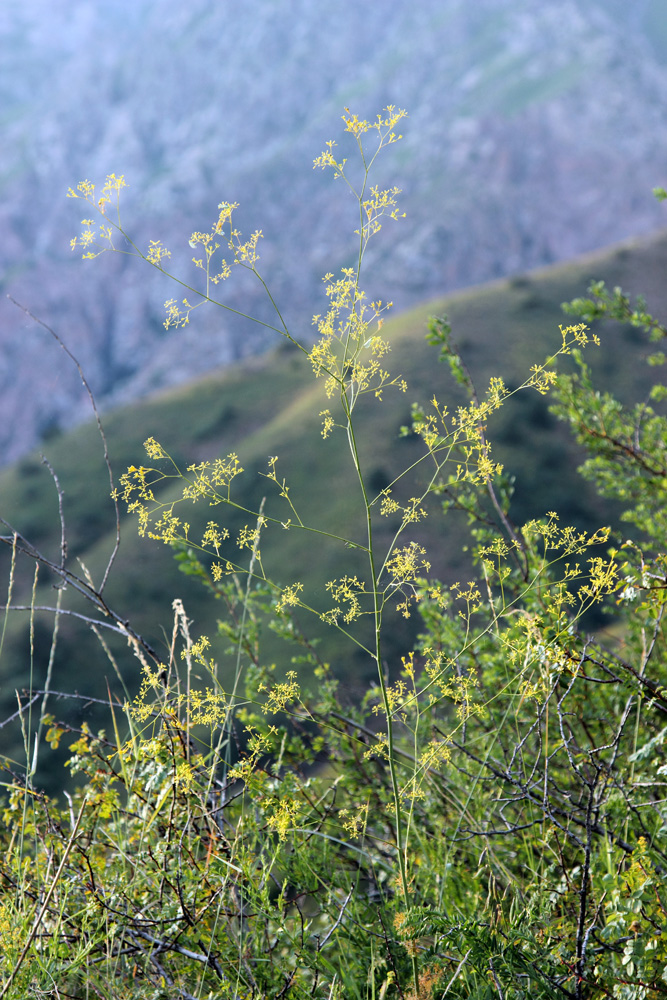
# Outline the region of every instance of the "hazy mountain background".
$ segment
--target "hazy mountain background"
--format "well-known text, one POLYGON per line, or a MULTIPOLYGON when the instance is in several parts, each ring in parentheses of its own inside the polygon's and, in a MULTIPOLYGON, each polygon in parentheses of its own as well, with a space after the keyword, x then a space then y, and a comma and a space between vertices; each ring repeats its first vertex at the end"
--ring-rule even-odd
MULTIPOLYGON (((565 258, 664 225, 664 212, 651 196, 652 186, 665 183, 667 171, 667 6, 660 0, 380 0, 374 2, 286 0, 4 0, 0 8, 0 285, 58 331, 77 356, 102 403, 121 403, 257 351, 269 343, 261 330, 214 309, 200 312, 187 332, 163 330, 163 302, 176 291, 149 269, 119 255, 85 263, 68 247, 83 215, 80 205, 65 198, 66 189, 85 177, 101 186, 107 172, 126 175, 125 225, 141 246, 158 237, 174 252, 173 264, 194 277, 187 243, 191 230, 209 228, 221 200, 241 202, 237 220, 244 231, 264 230, 261 269, 296 333, 308 336, 310 316, 321 308, 321 275, 348 262, 353 251, 354 204, 342 185, 311 166, 328 138, 339 138, 343 106, 370 117, 389 102, 409 110, 402 141, 385 160, 378 180, 401 186, 407 219, 376 242, 365 284, 373 297, 391 298, 399 310, 427 297, 565 258)), ((43 330, 27 320, 3 295, 0 305, 0 461, 8 462, 89 412, 75 370, 43 330)), ((235 274, 223 291, 228 305, 268 318, 262 292, 235 274)))

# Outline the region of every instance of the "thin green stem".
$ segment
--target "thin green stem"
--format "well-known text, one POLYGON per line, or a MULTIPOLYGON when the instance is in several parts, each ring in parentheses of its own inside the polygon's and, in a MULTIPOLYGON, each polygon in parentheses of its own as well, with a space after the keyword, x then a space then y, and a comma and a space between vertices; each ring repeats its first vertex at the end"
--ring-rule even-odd
MULTIPOLYGON (((346 410, 348 440, 350 451, 362 494, 366 527, 367 545, 373 604, 375 658, 383 707, 386 719, 387 753, 393 800, 397 852, 401 882, 401 890, 405 907, 409 906, 407 859, 407 842, 404 837, 403 814, 395 751, 395 737, 393 720, 387 685, 382 666, 382 608, 378 586, 378 577, 375 564, 375 552, 373 542, 373 528, 370 505, 366 489, 352 418, 352 414, 347 405, 347 397, 343 394, 343 404, 346 410)), ((415 989, 418 993, 419 981, 417 957, 412 955, 411 960, 415 989)))

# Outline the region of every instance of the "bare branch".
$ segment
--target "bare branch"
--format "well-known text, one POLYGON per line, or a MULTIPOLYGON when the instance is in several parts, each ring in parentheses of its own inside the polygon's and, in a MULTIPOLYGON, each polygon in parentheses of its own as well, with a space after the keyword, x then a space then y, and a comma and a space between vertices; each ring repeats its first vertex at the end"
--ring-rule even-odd
MULTIPOLYGON (((92 390, 77 359, 58 334, 48 325, 10 295, 7 298, 30 318, 50 334, 75 365, 82 383, 88 394, 104 449, 104 458, 109 478, 110 492, 115 514, 116 537, 112 552, 108 561, 99 590, 100 596, 104 590, 108 577, 116 557, 120 544, 120 511, 115 489, 113 473, 110 461, 106 435, 92 390)), ((59 504, 61 512, 61 525, 62 517, 61 495, 59 490, 59 504)))

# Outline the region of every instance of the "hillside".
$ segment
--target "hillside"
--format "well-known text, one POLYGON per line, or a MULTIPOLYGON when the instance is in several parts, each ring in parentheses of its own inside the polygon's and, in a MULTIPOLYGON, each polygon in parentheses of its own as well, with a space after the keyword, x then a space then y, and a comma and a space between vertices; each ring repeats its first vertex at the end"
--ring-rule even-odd
MULTIPOLYGON (((327 139, 339 138, 340 116, 346 105, 371 118, 388 102, 408 109, 405 137, 377 179, 403 188, 400 247, 379 241, 368 260, 374 294, 393 300, 401 311, 428 298, 573 256, 664 225, 664 214, 649 192, 665 180, 664 108, 667 97, 667 12, 660 0, 534 3, 529 0, 393 0, 392 4, 258 0, 234 5, 182 0, 7 0, 0 12, 0 229, 0 286, 59 331, 82 362, 99 400, 108 406, 123 404, 271 346, 260 329, 210 312, 187 334, 163 330, 163 302, 172 292, 157 275, 139 271, 120 258, 83 263, 69 248, 81 215, 64 194, 83 177, 101 185, 107 173, 125 174, 128 184, 124 222, 141 247, 158 238, 171 249, 176 270, 191 274, 187 242, 193 229, 207 228, 221 199, 240 202, 238 222, 243 231, 264 230, 261 270, 293 326, 316 310, 323 274, 346 263, 352 253, 354 214, 344 191, 311 167, 327 139)), ((87 416, 75 373, 4 295, 0 298, 0 464, 16 459, 42 438, 87 416)), ((226 303, 256 314, 267 307, 259 286, 233 280, 225 290, 226 303)))
MULTIPOLYGON (((285 476, 296 508, 325 513, 327 530, 362 540, 361 526, 354 523, 356 489, 343 434, 322 441, 318 414, 326 405, 322 388, 299 351, 285 347, 112 412, 104 421, 115 478, 130 465, 146 462, 141 442, 154 435, 181 466, 235 452, 245 470, 234 496, 245 507, 255 510, 265 495, 265 513, 285 520, 286 509, 273 484, 262 477, 269 456, 278 456, 279 476, 285 476)), ((667 291, 662 277, 667 266, 667 234, 650 240, 621 246, 563 265, 482 286, 422 305, 387 322, 386 331, 391 344, 390 367, 409 381, 407 395, 386 393, 384 401, 364 403, 362 450, 372 488, 378 492, 422 453, 417 439, 398 437, 414 400, 426 403, 435 391, 441 401, 457 401, 447 369, 435 365, 436 352, 423 340, 428 316, 447 313, 474 378, 482 388, 491 374, 500 374, 510 386, 521 382, 533 362, 542 360, 559 345, 560 303, 584 293, 591 278, 601 278, 630 292, 646 291, 654 315, 667 315, 667 291)), ((600 509, 576 474, 577 451, 548 412, 548 401, 533 392, 519 395, 488 430, 509 473, 516 476, 516 495, 512 513, 518 524, 553 508, 565 520, 584 525, 612 519, 614 511, 600 509)), ((180 574, 168 548, 137 536, 134 520, 123 518, 121 548, 105 593, 107 602, 158 649, 167 649, 172 628, 171 602, 175 596, 184 599, 194 635, 215 635, 218 607, 197 581, 180 574)), ((68 565, 77 573, 83 565, 98 585, 113 547, 114 519, 98 431, 91 422, 65 434, 52 436, 42 449, 61 483, 68 542, 68 565)), ((56 563, 59 559, 60 533, 57 492, 36 451, 0 473, 0 516, 10 525, 56 563)), ((261 548, 267 574, 284 585, 301 579, 314 606, 321 608, 323 583, 353 569, 350 549, 292 530, 270 529, 261 548)), ((61 619, 53 676, 53 689, 105 698, 107 681, 116 690, 117 681, 93 634, 72 617, 61 619)), ((18 687, 43 685, 49 653, 52 617, 41 613, 36 615, 32 664, 26 612, 14 612, 7 621, 1 663, 3 716, 15 710, 18 687)), ((592 360, 601 385, 629 400, 644 397, 647 375, 642 360, 647 344, 634 329, 602 330, 603 346, 592 360)), ((468 576, 463 547, 465 520, 450 514, 443 521, 436 504, 414 538, 427 543, 434 574, 447 583, 468 576)), ((352 689, 365 678, 371 666, 328 635, 325 657, 352 689)), ((388 636, 388 670, 399 661, 416 623, 396 617, 388 636)), ((130 690, 136 687, 139 669, 128 649, 110 637, 119 668, 130 690)), ((15 574, 13 602, 29 604, 33 567, 19 564, 15 574)), ((269 649, 281 672, 288 668, 293 651, 276 638, 269 649)), ((54 605, 53 581, 39 576, 36 604, 54 605)), ((223 678, 230 675, 232 662, 220 640, 213 648, 223 678)), ((91 614, 70 588, 63 595, 64 608, 91 614)), ((192 538, 211 515, 211 509, 192 509, 192 538)), ((248 521, 217 508, 232 535, 248 521)), ((56 711, 76 719, 83 710, 62 702, 56 711)), ((3 579, 8 580, 10 561, 6 546, 0 560, 3 579)), ((322 627, 306 620, 301 623, 311 636, 322 627)), ((379 522, 379 542, 390 527, 379 522)))

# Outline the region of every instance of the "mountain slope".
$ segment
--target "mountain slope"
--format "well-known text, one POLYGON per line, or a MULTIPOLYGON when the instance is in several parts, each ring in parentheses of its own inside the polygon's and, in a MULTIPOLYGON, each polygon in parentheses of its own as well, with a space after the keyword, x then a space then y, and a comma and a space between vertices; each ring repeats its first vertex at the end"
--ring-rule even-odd
MULTIPOLYGON (((349 262, 356 220, 344 189, 311 168, 326 139, 337 138, 344 105, 371 117, 388 102, 409 109, 404 137, 376 179, 402 187, 405 222, 368 255, 373 297, 391 298, 401 310, 428 297, 571 256, 662 225, 664 217, 649 192, 664 181, 667 66, 660 40, 667 32, 667 13, 661 3, 567 0, 538 5, 527 0, 426 0, 379 5, 340 0, 324 6, 304 0, 250 0, 245 4, 135 0, 9 0, 0 12, 0 128, 0 285, 56 329, 80 359, 101 402, 126 402, 270 346, 260 329, 211 310, 188 332, 165 333, 162 303, 174 293, 169 284, 120 257, 82 263, 68 249, 82 215, 64 192, 84 176, 100 185, 108 172, 124 173, 129 184, 124 221, 141 246, 158 237, 171 249, 178 273, 193 274, 187 244, 191 231, 209 227, 220 199, 240 202, 239 223, 245 232, 263 228, 262 273, 295 330, 320 306, 321 276, 349 262)), ((0 301, 0 462, 15 459, 42 436, 82 418, 77 379, 33 325, 3 297, 0 301)), ((267 319, 262 290, 241 280, 224 289, 227 304, 267 319)))

